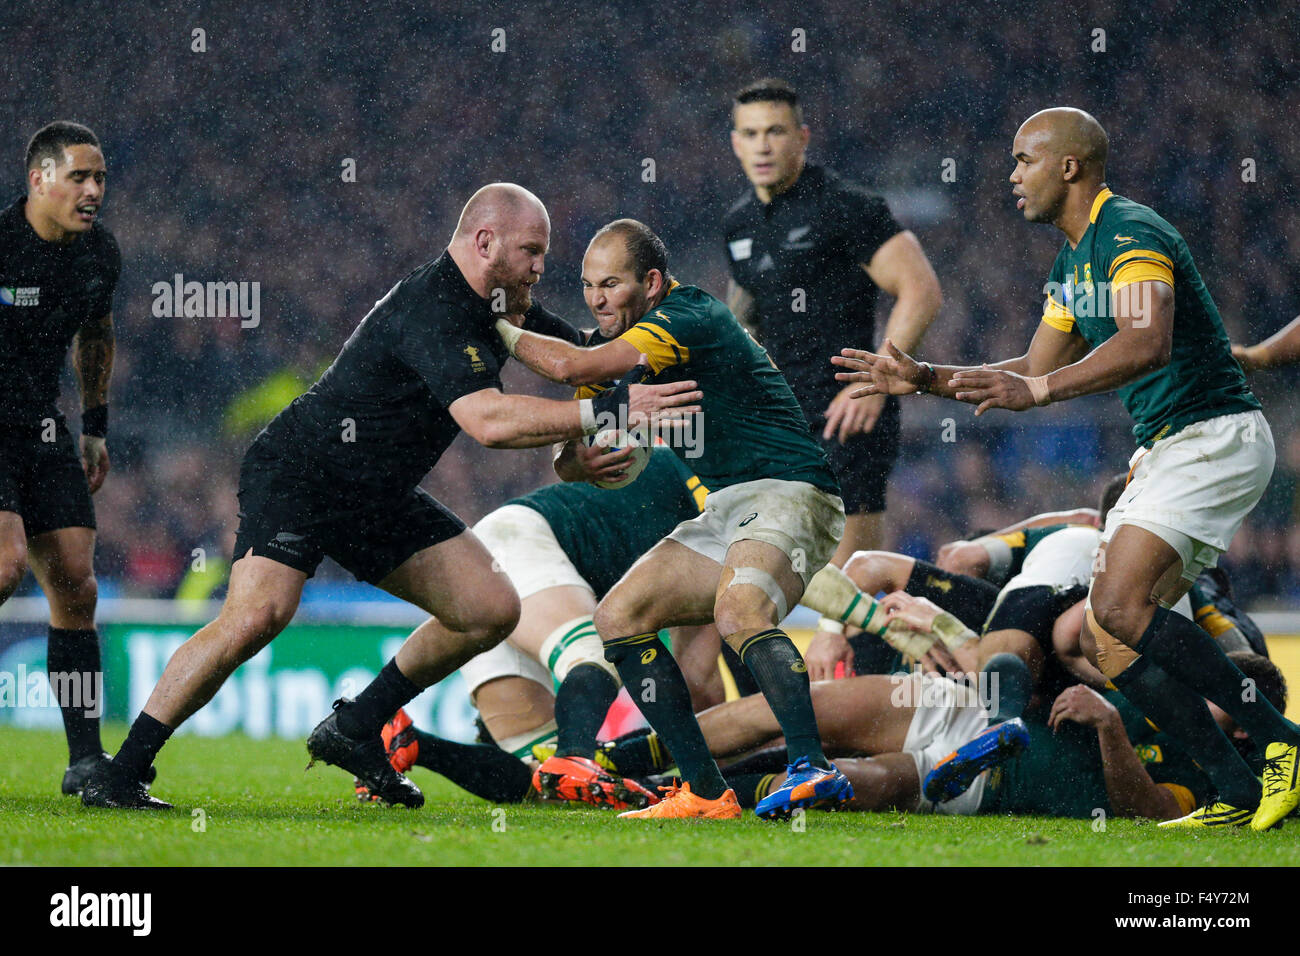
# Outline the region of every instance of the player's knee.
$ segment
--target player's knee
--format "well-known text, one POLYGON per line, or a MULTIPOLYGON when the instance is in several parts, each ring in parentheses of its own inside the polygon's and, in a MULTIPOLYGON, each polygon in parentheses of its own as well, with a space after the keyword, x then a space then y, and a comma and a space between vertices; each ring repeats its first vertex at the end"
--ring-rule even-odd
POLYGON ((650 620, 647 606, 640 602, 631 600, 611 592, 598 606, 593 617, 596 628, 602 640, 606 642, 613 639, 647 632, 656 628, 656 622, 650 620))
POLYGON ((253 653, 267 642, 279 634, 291 621, 296 608, 272 603, 254 607, 240 608, 222 616, 227 616, 231 624, 238 653, 242 656, 244 652, 251 648, 253 653))
POLYGON ((93 573, 89 572, 61 584, 50 598, 59 604, 67 614, 74 616, 93 620, 97 602, 97 580, 93 573))
POLYGON ((1129 646, 1135 645, 1141 637, 1145 624, 1143 617, 1149 614, 1149 607, 1142 602, 1122 595, 1105 594, 1099 595, 1094 594, 1091 600, 1091 611, 1098 628, 1107 634, 1129 646))
POLYGON ((899 555, 881 551, 861 551, 855 553, 845 565, 843 569, 846 575, 866 594, 873 595, 882 591, 891 592, 903 588, 906 582, 906 576, 902 574, 902 562, 899 555))
POLYGON ((25 549, 17 549, 17 553, 12 551, 0 556, 0 601, 8 599, 18 588, 26 571, 26 554, 25 549))
POLYGON ((743 634, 747 636, 757 630, 763 630, 774 626, 770 602, 764 602, 763 607, 747 606, 735 601, 730 601, 724 596, 718 603, 715 613, 715 624, 722 638, 730 644, 733 635, 743 634), (764 614, 764 607, 769 612, 764 614))

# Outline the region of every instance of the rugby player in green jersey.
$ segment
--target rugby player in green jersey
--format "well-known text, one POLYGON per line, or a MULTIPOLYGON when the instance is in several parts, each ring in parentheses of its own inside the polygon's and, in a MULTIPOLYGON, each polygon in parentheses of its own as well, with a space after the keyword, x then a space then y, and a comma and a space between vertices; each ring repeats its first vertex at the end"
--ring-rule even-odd
POLYGON ((629 571, 596 608, 595 622, 607 652, 634 700, 676 758, 685 782, 654 807, 628 813, 643 818, 735 818, 741 812, 700 734, 680 670, 656 639, 659 627, 713 622, 752 673, 783 727, 791 770, 786 786, 755 810, 762 816, 778 816, 802 807, 842 802, 851 795, 843 776, 831 767, 822 749, 813 712, 806 666, 793 642, 778 626, 834 552, 846 521, 838 485, 784 377, 723 304, 699 289, 673 281, 662 241, 642 223, 624 219, 609 224, 595 235, 583 259, 583 293, 607 343, 589 349, 526 332, 503 320, 497 324, 515 357, 546 378, 582 387, 621 379, 645 359, 655 382, 697 380, 706 397, 705 410, 693 424, 706 430, 691 448, 674 447, 688 462, 710 491, 704 514, 679 526, 629 571))
POLYGON ((839 380, 868 383, 855 394, 928 392, 977 405, 976 415, 991 408, 1022 409, 1115 389, 1133 419, 1138 448, 1131 461, 1129 484, 1106 520, 1102 552, 1090 586, 1086 625, 1096 665, 1130 701, 1185 747, 1215 782, 1216 799, 1168 825, 1273 827, 1300 802, 1297 756, 1300 730, 1261 695, 1243 694, 1247 679, 1207 633, 1169 610, 1204 568, 1213 566, 1265 489, 1276 457, 1269 427, 1232 354, 1221 318, 1180 233, 1151 209, 1114 194, 1104 183, 1109 139, 1094 117, 1077 109, 1057 108, 1036 113, 1018 130, 1012 148, 1015 164, 1010 180, 1026 220, 1054 225, 1067 237, 1051 273, 1042 320, 1024 356, 979 368, 919 364, 887 342, 882 354, 849 349, 831 360, 846 369, 839 380), (1269 741, 1262 785, 1210 715, 1203 698, 1217 704, 1256 741, 1269 741))

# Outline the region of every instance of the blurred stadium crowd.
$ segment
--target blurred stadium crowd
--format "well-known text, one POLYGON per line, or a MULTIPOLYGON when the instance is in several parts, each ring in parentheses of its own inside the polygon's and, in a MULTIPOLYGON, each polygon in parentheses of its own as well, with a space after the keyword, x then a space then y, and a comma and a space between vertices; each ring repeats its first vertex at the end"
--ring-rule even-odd
MULTIPOLYGON (((1026 115, 1051 104, 1089 109, 1111 133, 1110 186, 1155 208, 1182 231, 1236 341, 1258 341, 1300 311, 1300 158, 1288 131, 1300 110, 1299 17, 1285 5, 1240 19, 1237 3, 1086 3, 1035 21, 1022 4, 989 5, 977 16, 957 16, 950 3, 775 2, 760 14, 550 2, 518 7, 458 1, 411 9, 357 2, 259 5, 224 11, 169 1, 147 8, 91 0, 73 24, 4 22, 8 48, 30 52, 5 89, 10 193, 21 190, 21 152, 31 131, 55 117, 83 121, 99 133, 110 168, 105 221, 119 239, 125 261, 115 306, 118 348, 112 393, 114 470, 97 499, 101 595, 171 596, 199 548, 228 557, 235 525, 238 462, 251 436, 330 361, 364 313, 400 276, 440 251, 468 194, 495 178, 522 182, 549 204, 553 247, 538 298, 576 321, 587 318, 576 276, 587 238, 600 224, 623 214, 645 220, 667 240, 677 276, 723 296, 727 275, 718 222, 745 184, 727 142, 729 92, 752 78, 780 74, 799 87, 813 134, 811 157, 885 192, 898 219, 917 232, 942 282, 946 306, 924 342, 923 357, 957 362, 1019 355, 1034 329, 1058 234, 1023 222, 1010 197, 1010 138, 1026 115), (237 318, 155 318, 151 286, 179 274, 189 279, 260 283, 261 324, 245 330, 237 318), (791 52, 794 30, 805 30, 806 52, 791 52), (343 181, 344 160, 356 160, 356 182, 343 181), (498 27, 506 50, 490 50, 498 27), (956 181, 940 178, 948 158, 956 181)), ((890 490, 891 533, 900 549, 927 556, 942 542, 1043 510, 1092 504, 1105 478, 1125 468, 1132 444, 1122 407, 1108 396, 1016 416, 923 399, 905 401, 905 450, 890 490)), ((1300 449, 1293 370, 1254 377, 1280 447, 1272 486, 1228 556, 1240 597, 1252 607, 1300 606, 1300 449)), ((434 494, 471 522, 509 497, 552 479, 547 452, 484 451, 462 436, 427 482, 434 494)), ((513 369, 506 386, 549 395, 541 382, 513 369)), ((63 407, 77 404, 69 375, 63 407)))

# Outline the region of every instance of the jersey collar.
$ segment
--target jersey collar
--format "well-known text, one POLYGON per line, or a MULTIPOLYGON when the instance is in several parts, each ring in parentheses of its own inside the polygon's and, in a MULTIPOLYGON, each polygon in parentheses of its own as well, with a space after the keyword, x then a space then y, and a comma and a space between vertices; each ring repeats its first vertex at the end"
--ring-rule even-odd
POLYGON ((1094 199, 1090 211, 1089 220, 1091 224, 1095 224, 1099 215, 1101 208, 1107 200, 1113 197, 1112 191, 1108 187, 1104 187, 1094 199))

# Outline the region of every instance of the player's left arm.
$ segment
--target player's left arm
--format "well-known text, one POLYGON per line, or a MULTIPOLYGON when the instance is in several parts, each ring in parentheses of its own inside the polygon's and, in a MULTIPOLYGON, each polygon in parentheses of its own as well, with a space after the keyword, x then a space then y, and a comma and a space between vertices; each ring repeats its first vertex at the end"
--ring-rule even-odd
POLYGON ((1111 806, 1117 815, 1165 820, 1177 818, 1187 812, 1172 789, 1155 783, 1138 757, 1117 709, 1094 690, 1079 684, 1066 689, 1055 700, 1048 721, 1049 726, 1055 731, 1062 721, 1070 721, 1097 729, 1107 793, 1111 806))
POLYGON ((73 361, 82 401, 83 417, 83 433, 80 440, 81 457, 91 493, 95 493, 101 487, 110 468, 105 435, 108 393, 114 359, 115 345, 112 314, 109 310, 99 318, 90 320, 81 326, 74 339, 73 361))
POLYGON ((1171 357, 1175 298, 1173 285, 1163 280, 1151 279, 1128 284, 1115 291, 1113 309, 1117 332, 1078 361, 1064 366, 1034 380, 1012 372, 994 369, 966 369, 953 376, 955 399, 977 405, 977 416, 990 408, 1004 408, 1017 411, 1091 394, 1111 391, 1166 366, 1171 357))
POLYGON ((504 327, 505 320, 498 320, 498 329, 514 357, 530 369, 549 381, 575 386, 588 385, 617 380, 637 365, 641 354, 637 347, 622 338, 591 348, 583 348, 557 338, 518 328, 512 323, 505 323, 516 331, 504 327))

